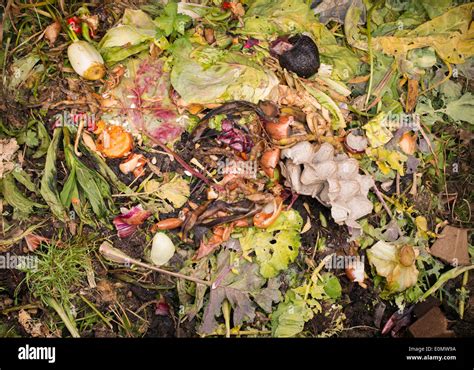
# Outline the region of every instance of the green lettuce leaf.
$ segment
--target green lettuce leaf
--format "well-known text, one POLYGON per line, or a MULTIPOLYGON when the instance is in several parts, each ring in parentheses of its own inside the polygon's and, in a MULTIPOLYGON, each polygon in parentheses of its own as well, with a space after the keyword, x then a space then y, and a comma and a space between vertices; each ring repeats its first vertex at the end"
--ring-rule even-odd
POLYGON ((179 34, 184 34, 185 29, 186 25, 190 22, 191 18, 187 15, 182 14, 178 14, 178 6, 176 2, 170 1, 164 8, 163 12, 155 21, 156 25, 164 32, 165 36, 170 36, 173 32, 177 32, 179 34))
POLYGON ((294 33, 306 31, 305 25, 316 20, 314 14, 306 3, 300 0, 287 0, 279 1, 257 0, 252 2, 244 17, 244 26, 241 32, 256 38, 267 39, 269 35, 294 33))
POLYGON ((99 50, 106 62, 110 64, 118 62, 142 51, 148 49, 150 41, 154 40, 155 36, 157 36, 159 31, 150 16, 141 10, 126 9, 120 25, 112 28, 108 31, 99 43, 99 50))
POLYGON ((277 337, 293 337, 298 334, 303 330, 305 322, 309 321, 314 315, 312 310, 308 306, 305 299, 291 290, 286 293, 285 301, 279 304, 277 309, 272 314, 271 318, 272 336, 277 337))

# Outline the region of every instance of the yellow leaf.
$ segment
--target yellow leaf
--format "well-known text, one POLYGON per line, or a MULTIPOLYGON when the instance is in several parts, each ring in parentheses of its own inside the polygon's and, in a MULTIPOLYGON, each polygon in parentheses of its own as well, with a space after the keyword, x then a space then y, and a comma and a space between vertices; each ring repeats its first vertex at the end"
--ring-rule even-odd
POLYGON ((373 47, 377 50, 381 50, 385 53, 390 55, 403 57, 411 50, 430 46, 434 48, 440 57, 447 62, 457 64, 464 63, 466 59, 474 54, 474 25, 471 24, 472 14, 474 3, 459 6, 451 9, 445 13, 419 26, 402 37, 390 36, 377 37, 372 40, 373 47))

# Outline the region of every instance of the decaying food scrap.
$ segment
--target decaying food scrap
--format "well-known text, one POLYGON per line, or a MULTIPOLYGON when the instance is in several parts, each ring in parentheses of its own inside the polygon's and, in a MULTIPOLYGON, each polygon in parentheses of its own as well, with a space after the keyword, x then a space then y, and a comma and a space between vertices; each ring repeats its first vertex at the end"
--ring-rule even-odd
POLYGON ((463 332, 445 318, 471 318, 473 253, 470 232, 472 228, 472 125, 474 121, 472 12, 474 5, 452 1, 381 1, 371 4, 361 1, 248 0, 172 1, 80 3, 11 3, 1 21, 0 56, 3 80, 0 98, 0 250, 36 259, 37 268, 21 264, 22 273, 8 275, 5 289, 0 289, 0 303, 23 302, 22 310, 5 306, 4 316, 13 316, 24 336, 150 336, 165 335, 210 336, 349 336, 354 328, 356 335, 449 336, 463 332), (422 305, 435 297, 444 301, 420 313, 422 305))

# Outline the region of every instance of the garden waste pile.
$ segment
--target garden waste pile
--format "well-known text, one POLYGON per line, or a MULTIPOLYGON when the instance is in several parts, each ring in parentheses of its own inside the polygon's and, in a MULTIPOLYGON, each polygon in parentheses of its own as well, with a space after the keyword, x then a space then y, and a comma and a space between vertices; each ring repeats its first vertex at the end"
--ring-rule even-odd
POLYGON ((462 1, 328 0, 310 2, 302 0, 104 1, 7 1, 0 9, 0 62, 2 73, 0 96, 0 292, 1 336, 56 337, 258 336, 262 337, 473 336, 474 326, 472 221, 474 94, 474 47, 473 4, 462 1))

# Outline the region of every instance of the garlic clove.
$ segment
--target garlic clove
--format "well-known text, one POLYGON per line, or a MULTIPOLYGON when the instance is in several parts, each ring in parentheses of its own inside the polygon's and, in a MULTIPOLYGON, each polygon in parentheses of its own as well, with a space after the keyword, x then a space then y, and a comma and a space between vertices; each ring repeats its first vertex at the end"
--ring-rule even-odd
POLYGON ((176 250, 174 243, 171 240, 165 233, 159 232, 155 234, 153 239, 152 246, 150 254, 150 259, 155 265, 160 266, 166 264, 173 256, 176 250))

